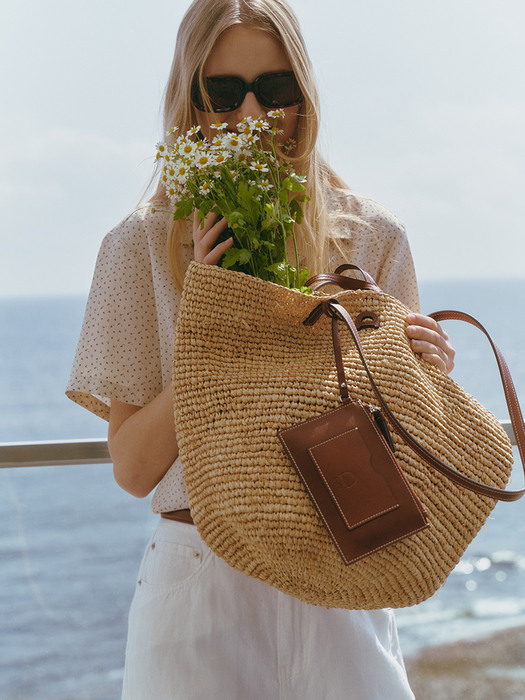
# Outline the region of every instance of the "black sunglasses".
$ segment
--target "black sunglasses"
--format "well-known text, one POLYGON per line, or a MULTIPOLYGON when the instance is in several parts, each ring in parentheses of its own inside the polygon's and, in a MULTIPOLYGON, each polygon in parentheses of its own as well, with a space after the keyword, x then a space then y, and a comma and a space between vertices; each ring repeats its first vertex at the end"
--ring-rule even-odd
MULTIPOLYGON (((288 71, 284 72, 266 73, 257 77, 250 85, 238 76, 221 76, 204 78, 204 83, 213 113, 229 112, 238 108, 243 102, 248 92, 253 92, 258 102, 264 107, 272 109, 288 107, 302 102, 303 98, 297 81, 293 72, 288 71)), ((194 106, 200 111, 207 111, 199 84, 198 77, 194 77, 191 89, 191 99, 194 106)))

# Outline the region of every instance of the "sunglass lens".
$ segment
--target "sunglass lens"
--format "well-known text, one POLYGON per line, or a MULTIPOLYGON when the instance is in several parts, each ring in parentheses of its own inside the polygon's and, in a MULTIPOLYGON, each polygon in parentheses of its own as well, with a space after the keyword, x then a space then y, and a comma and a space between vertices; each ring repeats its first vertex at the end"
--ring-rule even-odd
POLYGON ((198 80, 194 79, 191 86, 191 100, 194 106, 199 110, 204 111, 204 104, 199 86, 198 80))
POLYGON ((228 77, 222 78, 207 78, 207 89, 211 104, 215 112, 225 112, 235 110, 242 102, 244 97, 243 82, 233 77, 228 77))
POLYGON ((262 105, 269 108, 290 106, 301 101, 302 97, 300 89, 296 79, 293 73, 285 73, 283 74, 270 74, 261 76, 258 87, 259 99, 262 105))

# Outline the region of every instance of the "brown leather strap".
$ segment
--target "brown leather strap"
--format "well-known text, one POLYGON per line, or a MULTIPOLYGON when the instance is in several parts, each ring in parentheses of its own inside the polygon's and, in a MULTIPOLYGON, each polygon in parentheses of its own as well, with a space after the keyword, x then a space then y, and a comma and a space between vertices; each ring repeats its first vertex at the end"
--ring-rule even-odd
POLYGON ((349 400, 349 395, 341 349, 341 348, 337 317, 333 314, 332 319, 332 336, 338 379, 340 397, 342 402, 349 400))
POLYGON ((515 387, 507 364, 501 352, 493 340, 488 332, 480 322, 470 315, 463 312, 452 310, 445 310, 428 314, 438 322, 444 320, 458 320, 469 323, 479 329, 486 336, 489 341, 496 359, 498 366, 510 419, 513 427, 518 449, 522 462, 524 461, 525 447, 525 431, 523 418, 515 387))
POLYGON ((338 267, 334 273, 321 273, 313 276, 307 281, 306 286, 311 287, 312 291, 317 291, 324 286, 330 284, 334 284, 345 290, 354 290, 371 289, 378 290, 379 288, 374 279, 368 273, 357 266, 352 264, 345 264, 338 267), (362 274, 363 279, 359 279, 354 277, 349 277, 341 273, 347 270, 354 270, 362 274))
MULTIPOLYGON (((515 501, 525 495, 525 488, 518 490, 504 490, 481 483, 467 477, 446 464, 431 453, 413 437, 399 422, 390 409, 375 383, 366 361, 357 329, 353 320, 341 304, 335 298, 321 303, 322 311, 332 317, 332 331, 341 398, 344 402, 348 400, 348 395, 336 321, 342 320, 348 328, 355 343, 362 362, 375 393, 384 412, 388 417, 394 429, 407 445, 426 462, 445 476, 459 485, 476 493, 503 501, 515 501)), ((484 332, 490 342, 496 357, 501 376, 509 413, 525 475, 525 426, 512 379, 504 358, 486 330, 477 320, 467 314, 456 311, 442 311, 430 315, 436 320, 454 319, 466 321, 484 332)), ((308 321, 314 314, 310 314, 308 321)))
POLYGON ((187 523, 190 524, 194 524, 193 521, 190 510, 188 509, 184 509, 180 510, 172 511, 168 512, 164 512, 160 514, 162 518, 169 519, 174 521, 187 523))

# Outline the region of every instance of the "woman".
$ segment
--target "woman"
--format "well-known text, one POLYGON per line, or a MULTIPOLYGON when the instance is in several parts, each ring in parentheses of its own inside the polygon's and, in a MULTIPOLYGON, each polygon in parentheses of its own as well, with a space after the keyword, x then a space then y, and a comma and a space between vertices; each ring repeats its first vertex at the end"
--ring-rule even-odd
MULTIPOLYGON (((413 697, 407 681, 391 611, 328 610, 310 606, 231 569, 205 546, 191 522, 173 423, 171 361, 174 327, 185 269, 191 259, 215 265, 232 241, 217 242, 228 223, 210 214, 201 227, 193 221, 193 247, 185 223, 173 222, 169 213, 151 213, 151 201, 160 209, 169 208, 161 181, 149 204, 137 210, 103 240, 67 395, 109 421, 109 444, 117 483, 138 498, 155 489, 153 511, 172 515, 162 518, 144 556, 130 616, 123 698, 247 700, 286 698, 306 700, 354 698, 358 700, 413 697)), ((317 153, 318 105, 311 67, 295 16, 283 0, 195 0, 181 23, 165 99, 165 130, 175 125, 183 132, 198 122, 207 136, 212 122, 226 122, 232 131, 243 117, 264 115, 270 106, 284 108, 282 143, 292 137, 297 144, 289 156, 296 171, 307 176, 309 201, 297 233, 301 257, 311 272, 334 269, 339 263, 351 261, 369 271, 383 289, 417 311, 418 297, 412 262, 404 231, 394 216, 372 201, 352 194, 317 153)), ((409 316, 407 329, 414 351, 445 371, 451 371, 454 356, 446 335, 433 320, 416 313, 409 316)))

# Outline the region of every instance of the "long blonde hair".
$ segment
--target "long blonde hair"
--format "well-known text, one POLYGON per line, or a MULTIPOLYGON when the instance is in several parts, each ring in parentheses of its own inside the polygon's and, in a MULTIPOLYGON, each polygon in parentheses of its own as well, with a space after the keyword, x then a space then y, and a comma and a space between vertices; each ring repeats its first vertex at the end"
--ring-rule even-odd
MULTIPOLYGON (((265 31, 280 41, 287 56, 300 86, 304 100, 301 106, 296 135, 297 146, 292 157, 288 157, 297 172, 306 176, 308 201, 304 207, 305 216, 296 234, 302 260, 312 274, 324 269, 326 264, 326 239, 330 232, 325 203, 325 197, 328 187, 346 188, 345 184, 328 166, 318 152, 317 141, 319 126, 319 101, 311 64, 296 16, 284 0, 194 0, 184 17, 178 31, 174 56, 164 98, 164 132, 177 125, 179 132, 185 132, 197 123, 196 113, 190 99, 190 87, 195 75, 202 81, 204 65, 220 35, 236 23, 265 31)), ((171 271, 176 284, 182 289, 184 270, 180 245, 187 235, 185 221, 173 221, 168 236, 168 252, 171 271)), ((156 206, 169 204, 161 179, 150 201, 156 206)))

